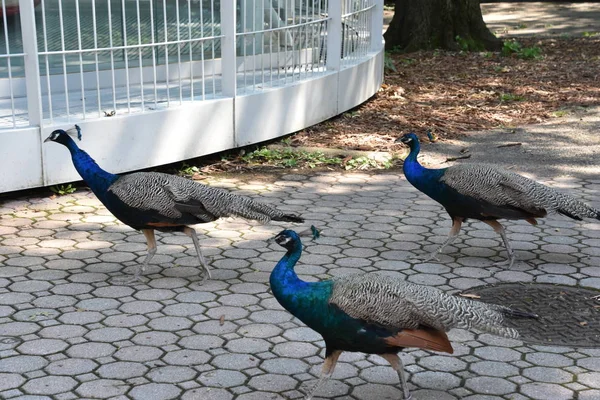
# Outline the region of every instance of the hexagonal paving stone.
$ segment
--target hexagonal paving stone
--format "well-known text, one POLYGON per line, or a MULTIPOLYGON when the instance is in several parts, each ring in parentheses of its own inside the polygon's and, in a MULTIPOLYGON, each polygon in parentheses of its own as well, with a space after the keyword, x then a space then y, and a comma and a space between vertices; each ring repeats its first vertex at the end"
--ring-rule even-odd
POLYGON ((0 391, 5 391, 11 389, 16 388, 22 385, 26 380, 26 379, 18 374, 0 373, 0 391))
POLYGON ((228 370, 213 370, 201 374, 198 379, 204 386, 215 387, 223 387, 227 388, 242 385, 248 378, 243 374, 241 372, 228 370))
POLYGON ((64 376, 63 377, 57 376, 49 376, 45 377, 29 380, 23 387, 23 389, 26 393, 35 394, 49 395, 61 393, 69 391, 77 385, 77 381, 70 377, 64 376))
POLYGON ((181 390, 174 385, 157 383, 151 383, 143 385, 137 386, 130 391, 129 395, 134 399, 139 400, 143 400, 152 399, 161 400, 174 399, 179 397, 181 390))
POLYGON ((98 379, 82 383, 76 390, 78 394, 84 397, 95 398, 109 398, 119 396, 125 394, 129 388, 129 385, 122 381, 116 380, 98 379))
POLYGON ((198 374, 193 368, 180 366, 165 366, 163 367, 153 368, 147 375, 149 379, 155 382, 162 383, 175 383, 188 381, 194 378, 198 374))
POLYGON ((96 373, 103 378, 123 379, 127 379, 142 376, 148 371, 148 367, 147 367, 142 364, 134 362, 126 362, 120 361, 116 362, 102 365, 96 373))
POLYGON ((294 379, 290 377, 285 375, 270 374, 268 375, 261 375, 253 377, 248 383, 249 386, 257 390, 263 391, 280 392, 290 390, 296 387, 298 382, 294 379))
POLYGON ((88 359, 74 358, 63 359, 54 361, 47 365, 45 369, 46 372, 52 375, 58 375, 71 376, 83 374, 93 371, 98 365, 97 363, 92 360, 88 359))

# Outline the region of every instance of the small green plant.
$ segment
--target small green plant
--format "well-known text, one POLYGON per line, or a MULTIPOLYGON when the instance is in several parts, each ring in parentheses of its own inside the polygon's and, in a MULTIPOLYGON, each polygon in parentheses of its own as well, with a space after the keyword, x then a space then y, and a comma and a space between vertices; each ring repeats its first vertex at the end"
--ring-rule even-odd
POLYGON ((356 169, 361 170, 373 168, 377 168, 388 169, 393 166, 393 160, 379 161, 365 156, 361 157, 353 158, 347 161, 345 165, 345 169, 348 170, 356 169))
POLYGON ((51 186, 50 189, 51 191, 60 196, 74 193, 77 189, 76 187, 71 184, 66 184, 68 185, 59 185, 51 186))
POLYGON ((487 51, 489 52, 484 52, 483 55, 484 58, 488 59, 493 57, 494 53, 487 51))
POLYGON ((520 95, 517 95, 509 93, 502 93, 500 96, 500 101, 503 102, 522 101, 526 98, 520 95))
POLYGON ((389 52, 385 52, 384 57, 384 68, 386 71, 397 72, 397 69, 395 65, 394 61, 391 57, 389 52))
POLYGON ((458 35, 455 38, 456 41, 459 47, 462 51, 468 51, 469 49, 469 44, 467 40, 458 35))
POLYGON ((537 59, 541 57, 541 48, 537 47, 526 47, 521 50, 518 54, 519 58, 526 59, 537 59))
POLYGON ((179 174, 182 175, 186 176, 190 176, 200 172, 200 169, 196 166, 192 166, 188 164, 184 161, 180 170, 179 169, 179 174))
POLYGON ((522 29, 526 29, 527 27, 527 25, 523 23, 522 23, 518 25, 517 25, 516 29, 518 30, 522 29))
POLYGON ((583 38, 584 37, 593 37, 600 36, 600 32, 592 32, 586 31, 582 33, 583 38))
POLYGON ((558 118, 564 117, 570 114, 568 110, 557 110, 552 113, 552 116, 558 118))
POLYGON ((513 54, 518 52, 521 48, 521 44, 517 41, 504 41, 502 51, 502 55, 507 56, 509 56, 513 54))
POLYGON ((519 42, 515 40, 509 41, 504 41, 502 51, 502 56, 510 56, 516 54, 518 58, 527 59, 537 59, 541 57, 542 49, 536 46, 534 47, 523 47, 519 42))
POLYGON ((400 61, 405 65, 411 65, 415 63, 416 61, 415 59, 411 58, 402 58, 400 61))
POLYGON ((461 51, 480 51, 484 50, 484 45, 483 47, 482 43, 476 41, 471 38, 464 38, 459 35, 455 36, 455 40, 461 51))

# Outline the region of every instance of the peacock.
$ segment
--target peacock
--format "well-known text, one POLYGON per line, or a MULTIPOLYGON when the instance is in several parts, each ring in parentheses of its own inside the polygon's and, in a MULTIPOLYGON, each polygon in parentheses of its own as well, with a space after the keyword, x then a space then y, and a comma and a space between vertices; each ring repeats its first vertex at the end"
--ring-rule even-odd
POLYGON ((446 332, 453 328, 474 329, 509 338, 519 338, 518 331, 503 324, 507 318, 539 318, 534 314, 447 294, 436 288, 410 283, 398 278, 371 273, 352 275, 315 282, 307 282, 300 279, 294 269, 302 253, 302 245, 299 234, 292 230, 283 230, 273 240, 287 250, 270 275, 270 286, 275 297, 282 306, 311 328, 323 336, 326 347, 325 358, 321 378, 305 398, 309 400, 321 384, 333 373, 337 360, 343 351, 360 352, 379 355, 388 361, 398 374, 403 390, 405 399, 411 399, 401 361, 397 353, 406 347, 412 347, 449 353, 454 353, 446 332))
POLYGON ((563 193, 525 177, 493 165, 472 163, 452 166, 440 169, 429 169, 422 166, 417 159, 420 149, 418 137, 413 133, 408 133, 395 140, 410 146, 410 152, 404 162, 403 171, 406 178, 413 186, 439 203, 446 209, 452 220, 452 226, 447 240, 426 259, 434 259, 444 248, 455 240, 459 233, 462 223, 470 218, 482 221, 493 228, 501 237, 508 254, 507 260, 496 264, 506 264, 511 268, 516 258, 503 227, 497 219, 524 220, 533 225, 537 224, 536 218, 544 217, 549 213, 558 213, 574 219, 593 218, 600 220, 600 211, 595 209, 567 194, 563 193))
MULTIPOLYGON (((51 141, 64 145, 70 151, 73 163, 77 171, 93 192, 109 211, 120 221, 136 230, 141 230, 147 242, 147 255, 141 266, 138 265, 132 278, 124 279, 122 283, 129 283, 140 279, 141 275, 156 252, 157 248, 154 231, 171 232, 182 232, 191 237, 200 262, 205 272, 204 279, 211 277, 210 270, 201 250, 196 232, 190 225, 214 221, 221 217, 236 216, 267 223, 271 220, 299 223, 305 221, 300 216, 284 213, 268 205, 255 201, 248 197, 237 195, 223 189, 210 187, 179 176, 155 172, 137 172, 121 176, 104 171, 85 151, 81 150, 69 135, 75 133, 75 128, 68 131, 60 129, 53 131, 45 142, 51 141)), ((79 139, 81 134, 78 125, 76 129, 79 139)))

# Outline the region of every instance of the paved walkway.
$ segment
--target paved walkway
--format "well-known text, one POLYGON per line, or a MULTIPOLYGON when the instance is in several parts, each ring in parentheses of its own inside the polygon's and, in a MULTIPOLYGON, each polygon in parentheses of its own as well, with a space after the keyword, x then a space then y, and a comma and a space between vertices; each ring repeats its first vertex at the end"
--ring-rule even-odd
MULTIPOLYGON (((145 248, 143 235, 116 222, 91 193, 81 190, 73 195, 55 198, 33 197, 10 200, 0 206, 0 397, 12 399, 79 399, 83 398, 237 400, 299 399, 318 374, 323 360, 323 341, 278 305, 268 289, 268 275, 284 251, 265 242, 282 229, 281 225, 262 226, 236 219, 198 226, 201 242, 212 259, 215 278, 199 287, 197 261, 190 239, 183 235, 159 234, 159 248, 144 285, 110 285, 109 278, 121 276, 144 258, 145 248)), ((507 225, 519 258, 528 262, 507 270, 489 264, 505 257, 500 243, 491 229, 480 223, 469 224, 455 246, 436 263, 413 264, 407 258, 433 249, 446 236, 450 221, 438 205, 419 194, 396 172, 386 174, 324 173, 309 175, 285 175, 271 183, 210 178, 208 183, 255 196, 300 213, 324 230, 322 240, 307 243, 298 271, 308 279, 372 271, 404 277, 410 281, 453 291, 493 282, 549 282, 600 288, 600 223, 576 223, 560 217, 547 218, 536 228, 520 222, 507 225)), ((456 399, 483 400, 500 399, 600 399, 600 349, 537 346, 463 330, 454 330, 450 335, 456 350, 452 356, 417 350, 402 353, 415 399, 439 400, 456 399)), ((396 373, 379 357, 345 353, 332 380, 317 394, 324 398, 369 400, 400 399, 396 373)), ((600 181, 566 178, 546 183, 565 188, 590 203, 599 206, 600 181)))

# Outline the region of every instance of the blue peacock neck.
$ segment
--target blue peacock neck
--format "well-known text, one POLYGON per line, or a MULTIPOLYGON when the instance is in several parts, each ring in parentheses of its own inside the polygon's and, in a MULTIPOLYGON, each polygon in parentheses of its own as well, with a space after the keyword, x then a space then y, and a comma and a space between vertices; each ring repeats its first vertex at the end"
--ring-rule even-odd
POLYGON ((270 283, 277 298, 278 294, 283 296, 287 293, 292 293, 300 287, 306 284, 306 282, 302 281, 295 272, 294 268, 300 257, 302 252, 302 245, 300 241, 295 240, 292 249, 288 250, 282 258, 277 264, 271 274, 270 279, 270 283))
POLYGON ((404 161, 403 166, 403 170, 406 176, 410 182, 411 177, 415 177, 423 174, 425 168, 418 162, 417 158, 420 151, 420 145, 419 141, 415 137, 410 143, 410 152, 404 161))
POLYGON ((103 170, 86 152, 80 149, 77 144, 69 137, 67 135, 63 143, 70 151, 73 163, 79 174, 97 196, 103 195, 110 186, 113 183, 120 177, 103 170))
POLYGON ((405 160, 403 166, 403 170, 406 178, 411 184, 426 194, 435 199, 438 197, 443 189, 443 185, 440 185, 439 181, 447 169, 431 169, 423 167, 418 161, 417 158, 420 151, 420 144, 417 138, 414 138, 410 143, 410 147, 411 151, 405 160))

